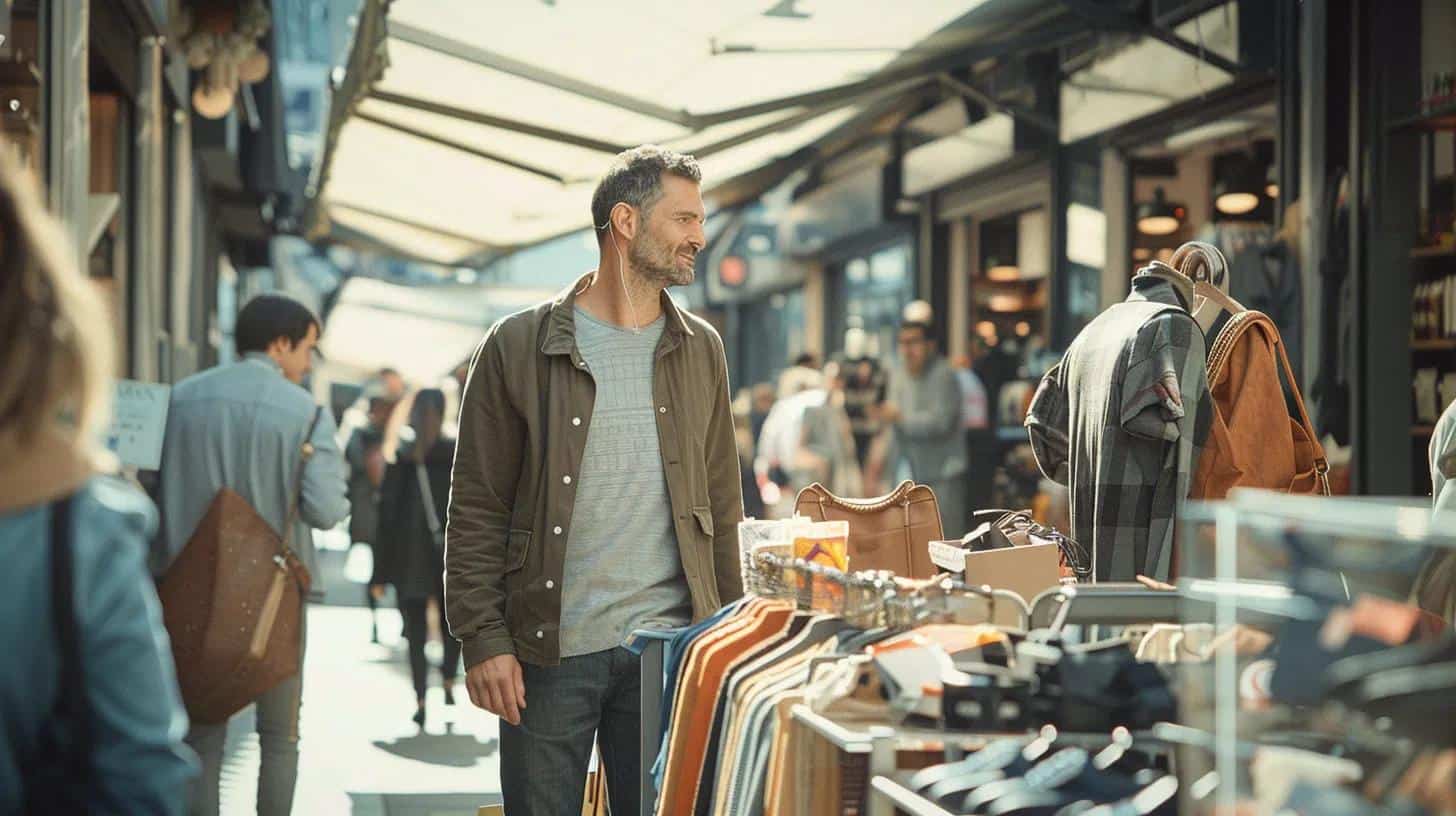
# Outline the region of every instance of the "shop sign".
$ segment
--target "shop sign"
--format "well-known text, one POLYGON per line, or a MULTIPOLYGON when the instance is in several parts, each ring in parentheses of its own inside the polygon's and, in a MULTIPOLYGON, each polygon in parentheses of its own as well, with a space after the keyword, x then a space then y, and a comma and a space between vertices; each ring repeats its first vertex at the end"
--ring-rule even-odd
POLYGON ((159 468, 170 397, 170 385, 147 383, 130 380, 119 380, 115 387, 112 423, 106 434, 106 446, 119 458, 123 465, 145 470, 155 470, 159 468))

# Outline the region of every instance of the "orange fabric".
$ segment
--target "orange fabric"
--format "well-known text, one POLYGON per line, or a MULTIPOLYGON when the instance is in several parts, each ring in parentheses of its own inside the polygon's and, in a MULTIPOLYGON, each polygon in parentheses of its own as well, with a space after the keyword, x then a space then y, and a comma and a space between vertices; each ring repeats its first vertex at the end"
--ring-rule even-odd
POLYGON ((729 666, 766 637, 782 630, 793 614, 793 606, 786 604, 765 604, 755 609, 747 625, 732 628, 723 635, 694 650, 680 677, 662 790, 659 800, 659 813, 684 814, 694 812, 696 787, 705 758, 708 735, 715 704, 729 666))
POLYGON ((931 644, 939 646, 947 655, 1007 640, 1004 632, 992 626, 979 624, 972 625, 960 624, 934 624, 921 627, 865 648, 866 653, 873 656, 908 648, 916 648, 931 644))
POLYGON ((1222 499, 1234 486, 1256 487, 1303 494, 1323 492, 1324 484, 1317 469, 1324 466, 1324 455, 1305 414, 1296 383, 1291 380, 1298 416, 1290 417, 1280 375, 1290 376, 1277 329, 1266 315, 1252 310, 1239 313, 1222 331, 1213 348, 1227 343, 1227 358, 1217 367, 1211 351, 1209 388, 1214 406, 1209 438, 1201 454, 1189 495, 1191 499, 1222 499))

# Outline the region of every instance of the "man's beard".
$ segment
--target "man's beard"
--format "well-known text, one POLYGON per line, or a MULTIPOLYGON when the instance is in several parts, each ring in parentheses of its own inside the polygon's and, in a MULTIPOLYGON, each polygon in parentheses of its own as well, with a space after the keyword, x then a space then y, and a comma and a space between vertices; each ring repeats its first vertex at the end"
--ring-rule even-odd
POLYGON ((684 269, 678 266, 677 249, 653 239, 651 235, 645 235, 640 239, 632 242, 628 248, 628 263, 644 281, 661 287, 690 285, 695 277, 694 269, 690 266, 684 269))

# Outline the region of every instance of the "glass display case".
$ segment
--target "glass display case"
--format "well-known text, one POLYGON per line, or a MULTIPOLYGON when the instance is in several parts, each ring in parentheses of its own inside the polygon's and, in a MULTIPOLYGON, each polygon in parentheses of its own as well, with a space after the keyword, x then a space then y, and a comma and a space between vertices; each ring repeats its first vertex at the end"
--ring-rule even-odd
POLYGON ((1412 787, 1409 778, 1423 759, 1456 747, 1456 722, 1449 702, 1456 691, 1456 645, 1449 622, 1456 603, 1456 514, 1436 514, 1418 500, 1300 497, 1261 491, 1236 491, 1227 502, 1189 504, 1182 521, 1178 588, 1183 626, 1166 648, 1188 658, 1176 660, 1181 720, 1164 735, 1187 746, 1179 762, 1184 812, 1231 812, 1257 801, 1260 812, 1364 812, 1375 803, 1386 805, 1412 787))

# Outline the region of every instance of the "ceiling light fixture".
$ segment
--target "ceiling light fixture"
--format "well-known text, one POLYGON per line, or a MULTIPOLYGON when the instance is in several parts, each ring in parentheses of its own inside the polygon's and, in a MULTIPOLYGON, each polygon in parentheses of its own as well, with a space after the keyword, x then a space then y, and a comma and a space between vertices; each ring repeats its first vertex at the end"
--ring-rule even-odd
POLYGON ((1155 189, 1153 200, 1139 204, 1136 210, 1136 221, 1138 232, 1149 235, 1168 235, 1177 231, 1186 215, 1186 209, 1180 204, 1167 202, 1163 188, 1159 187, 1155 189))
POLYGON ((1229 162, 1224 176, 1219 180, 1214 189, 1216 209, 1221 213, 1231 215, 1240 215, 1249 213, 1259 206, 1265 189, 1264 174, 1260 172, 1251 157, 1241 157, 1229 162))

